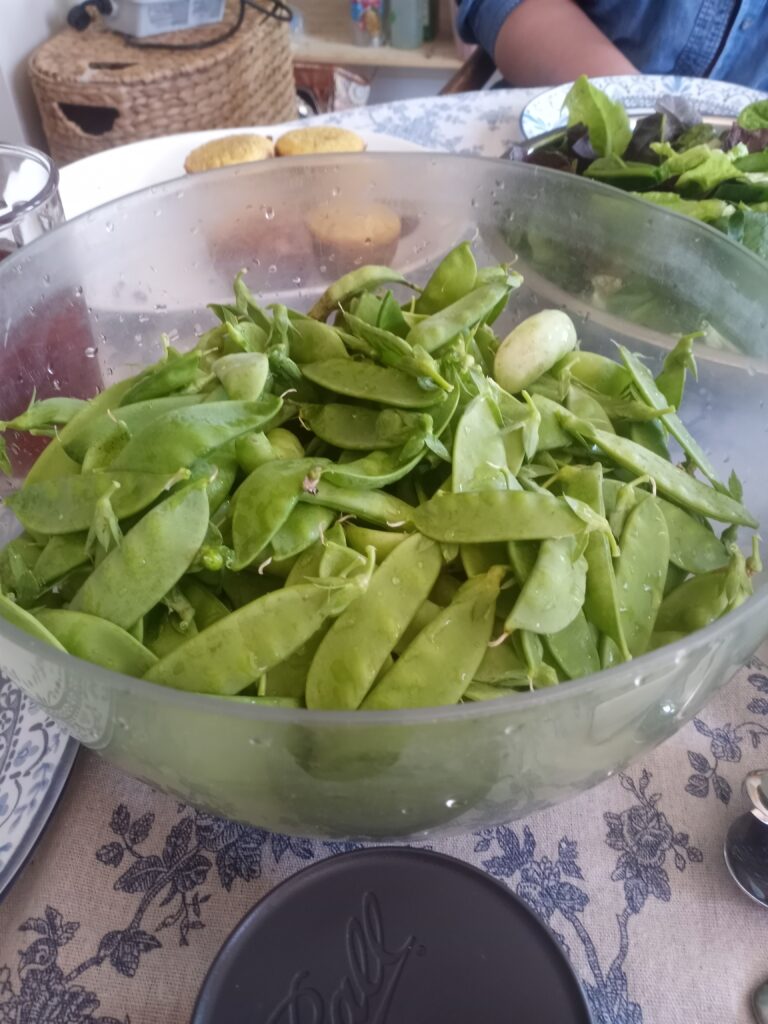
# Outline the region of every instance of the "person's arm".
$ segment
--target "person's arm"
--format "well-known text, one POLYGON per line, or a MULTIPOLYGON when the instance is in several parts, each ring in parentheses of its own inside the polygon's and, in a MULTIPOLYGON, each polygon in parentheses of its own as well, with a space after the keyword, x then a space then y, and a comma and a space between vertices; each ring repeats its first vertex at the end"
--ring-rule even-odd
POLYGON ((520 85, 553 85, 573 80, 583 73, 589 76, 633 74, 638 71, 621 52, 594 24, 573 0, 523 0, 505 19, 497 35, 493 55, 497 67, 507 81, 520 85))

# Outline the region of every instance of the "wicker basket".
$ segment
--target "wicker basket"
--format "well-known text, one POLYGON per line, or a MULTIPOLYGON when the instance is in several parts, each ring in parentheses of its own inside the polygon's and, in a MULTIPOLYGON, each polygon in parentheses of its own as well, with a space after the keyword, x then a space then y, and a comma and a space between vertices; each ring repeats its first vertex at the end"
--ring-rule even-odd
MULTIPOLYGON (((179 132, 275 123, 296 118, 297 112, 289 27, 247 6, 242 27, 229 39, 209 48, 194 50, 141 49, 130 45, 95 21, 84 33, 66 29, 38 48, 30 58, 30 76, 52 156, 62 164, 123 144, 179 132)), ((224 23, 153 38, 153 42, 186 43, 207 41, 220 35, 236 20, 240 0, 230 0, 224 23)))

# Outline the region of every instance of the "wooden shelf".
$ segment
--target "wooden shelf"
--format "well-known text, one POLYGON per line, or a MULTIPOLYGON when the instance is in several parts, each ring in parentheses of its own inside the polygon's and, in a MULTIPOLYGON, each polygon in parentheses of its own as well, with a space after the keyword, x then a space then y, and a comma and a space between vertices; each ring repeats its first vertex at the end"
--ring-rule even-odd
POLYGON ((293 50, 297 59, 327 64, 397 68, 416 70, 457 70, 462 64, 456 52, 450 25, 445 26, 446 17, 441 18, 440 34, 435 41, 414 50, 400 50, 389 46, 375 47, 356 46, 352 41, 352 24, 347 0, 306 0, 301 7, 304 18, 304 36, 294 37, 293 50))

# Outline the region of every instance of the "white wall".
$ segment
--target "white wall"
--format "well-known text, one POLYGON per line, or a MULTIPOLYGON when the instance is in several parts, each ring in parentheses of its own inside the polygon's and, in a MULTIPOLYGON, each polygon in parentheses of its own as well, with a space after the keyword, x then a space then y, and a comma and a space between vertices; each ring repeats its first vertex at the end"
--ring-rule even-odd
POLYGON ((0 0, 2 7, 0 37, 0 137, 7 141, 26 142, 42 147, 44 142, 34 99, 28 79, 26 67, 29 54, 38 46, 64 25, 68 9, 75 4, 75 0, 0 0))

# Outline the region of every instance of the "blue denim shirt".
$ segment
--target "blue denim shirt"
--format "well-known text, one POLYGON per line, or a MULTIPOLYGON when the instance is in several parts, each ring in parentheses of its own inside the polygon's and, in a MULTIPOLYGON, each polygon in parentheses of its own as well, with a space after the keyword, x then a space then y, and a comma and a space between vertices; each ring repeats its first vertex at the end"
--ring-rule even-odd
MULTIPOLYGON (((768 0, 578 0, 578 4, 602 32, 643 72, 715 78, 743 84, 768 91, 768 0)), ((477 42, 493 55, 497 35, 504 21, 523 0, 460 0, 459 29, 468 42, 477 42)))

